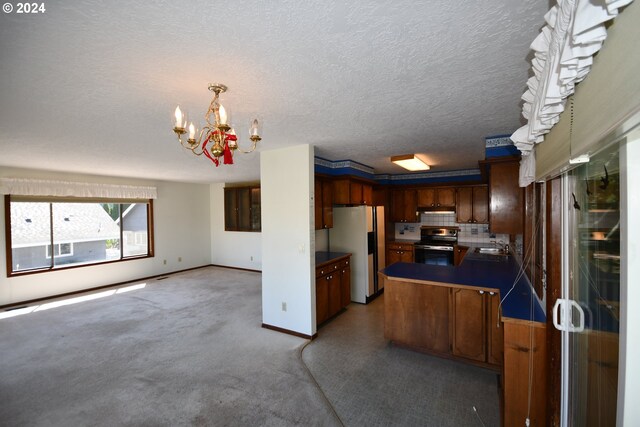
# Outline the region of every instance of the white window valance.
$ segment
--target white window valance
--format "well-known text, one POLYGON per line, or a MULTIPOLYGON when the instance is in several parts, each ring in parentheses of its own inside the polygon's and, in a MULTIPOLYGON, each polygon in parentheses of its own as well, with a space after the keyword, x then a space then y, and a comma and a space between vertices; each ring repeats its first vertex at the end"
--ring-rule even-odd
POLYGON ((157 188, 152 186, 138 186, 62 181, 16 178, 0 178, 0 193, 5 194, 25 196, 77 197, 92 198, 133 199, 157 199, 157 188))
POLYGON ((564 110, 566 98, 574 93, 576 84, 583 80, 589 72, 593 61, 593 55, 599 51, 607 35, 604 23, 618 15, 618 9, 631 3, 633 0, 561 0, 545 14, 546 24, 531 45, 534 55, 532 62, 533 75, 527 82, 528 89, 522 96, 524 103, 521 114, 529 121, 515 132, 511 138, 524 157, 529 156, 536 143, 542 142, 544 137, 559 120, 559 116, 564 110))

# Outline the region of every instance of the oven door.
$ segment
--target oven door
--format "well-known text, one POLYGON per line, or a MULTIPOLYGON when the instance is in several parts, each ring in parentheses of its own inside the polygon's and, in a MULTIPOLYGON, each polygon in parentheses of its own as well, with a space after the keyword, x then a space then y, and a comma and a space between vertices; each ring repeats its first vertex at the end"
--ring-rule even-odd
POLYGON ((415 262, 432 265, 454 265, 454 252, 452 246, 422 245, 415 245, 415 262))

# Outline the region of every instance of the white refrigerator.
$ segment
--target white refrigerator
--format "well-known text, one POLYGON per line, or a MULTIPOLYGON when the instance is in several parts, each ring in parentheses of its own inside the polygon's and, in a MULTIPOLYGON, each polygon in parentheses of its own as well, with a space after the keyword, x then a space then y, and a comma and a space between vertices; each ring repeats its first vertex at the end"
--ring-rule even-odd
POLYGON ((377 271, 385 267, 385 260, 384 207, 356 206, 358 207, 334 207, 333 214, 334 226, 329 232, 329 247, 331 251, 352 253, 351 272, 351 300, 363 304, 368 303, 380 293, 382 285, 378 283, 377 271))

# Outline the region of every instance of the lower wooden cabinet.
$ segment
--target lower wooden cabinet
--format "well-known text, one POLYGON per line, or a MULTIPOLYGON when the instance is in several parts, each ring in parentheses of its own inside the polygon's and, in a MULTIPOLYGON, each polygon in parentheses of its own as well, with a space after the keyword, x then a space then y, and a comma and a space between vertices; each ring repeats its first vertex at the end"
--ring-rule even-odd
POLYGON ((344 308, 351 303, 351 277, 349 263, 348 261, 342 263, 341 276, 340 280, 341 294, 341 307, 344 308))
POLYGON ((486 307, 485 292, 481 290, 474 290, 454 288, 451 291, 451 309, 452 339, 451 350, 454 355, 482 362, 486 362, 486 338, 487 334, 486 327, 486 307))
POLYGON ((496 292, 489 292, 487 298, 487 331, 488 335, 487 340, 487 363, 495 365, 502 365, 504 357, 504 333, 499 314, 500 294, 496 292))
POLYGON ((318 325, 323 322, 328 318, 329 308, 329 285, 328 281, 325 276, 316 279, 316 319, 318 325))
POLYGON ((470 248, 466 246, 454 245, 454 265, 456 266, 460 264, 464 258, 469 249, 470 248))
POLYGON ((345 307, 351 302, 350 275, 350 257, 346 257, 338 260, 321 265, 316 268, 316 324, 319 325, 340 312, 345 307))
POLYGON ((428 352, 467 361, 496 369, 503 363, 503 327, 498 323, 499 292, 449 286, 419 284, 390 279, 385 279, 385 338, 395 342, 428 352))
POLYGON ((411 346, 426 349, 445 354, 450 351, 449 336, 449 288, 439 286, 419 285, 397 281, 393 281, 390 286, 385 285, 385 326, 384 335, 386 339, 411 346))
POLYGON ((394 243, 396 242, 387 244, 386 265, 390 265, 396 262, 414 262, 414 243, 394 243))
POLYGON ((503 353, 504 349, 503 338, 503 329, 500 323, 499 312, 500 297, 498 292, 490 291, 452 288, 452 351, 454 355, 481 362, 485 362, 491 365, 501 366, 503 362, 503 353))

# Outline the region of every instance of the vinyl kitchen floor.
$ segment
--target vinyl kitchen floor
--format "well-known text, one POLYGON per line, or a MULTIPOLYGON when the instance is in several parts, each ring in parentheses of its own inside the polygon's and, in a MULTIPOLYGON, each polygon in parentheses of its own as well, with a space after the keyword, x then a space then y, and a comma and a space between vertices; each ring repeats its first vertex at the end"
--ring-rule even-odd
POLYGON ((496 372, 415 352, 392 345, 383 338, 384 316, 384 295, 366 306, 352 303, 345 312, 320 329, 317 339, 311 342, 303 351, 303 359, 344 424, 348 426, 396 426, 400 425, 441 426, 500 426, 499 401, 496 372), (478 415, 472 410, 475 405, 478 415))

